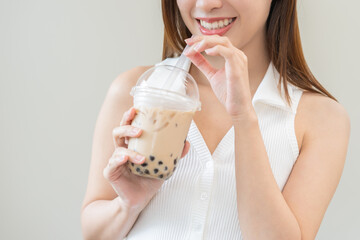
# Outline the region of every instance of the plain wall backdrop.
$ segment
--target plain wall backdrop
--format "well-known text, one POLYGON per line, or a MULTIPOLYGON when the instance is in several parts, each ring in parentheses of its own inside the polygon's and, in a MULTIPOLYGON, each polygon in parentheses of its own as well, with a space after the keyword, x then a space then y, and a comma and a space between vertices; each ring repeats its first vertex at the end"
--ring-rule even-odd
MULTIPOLYGON (((90 160, 92 137, 96 119, 110 83, 122 72, 139 65, 151 65, 161 60, 163 32, 160 1, 139 0, 135 1, 49 0, 0 0, 0 192, 0 239, 81 239, 80 210, 86 187, 90 160)), ((360 49, 360 20, 357 16, 360 5, 359 1, 304 0, 298 2, 300 29, 306 58, 315 76, 339 101, 347 110, 351 118, 352 130, 347 159, 342 179, 322 223, 317 239, 323 240, 342 239, 358 239, 360 190, 359 185, 360 149, 356 145, 360 139, 359 123, 360 119, 358 93, 360 87, 358 74, 360 49)))

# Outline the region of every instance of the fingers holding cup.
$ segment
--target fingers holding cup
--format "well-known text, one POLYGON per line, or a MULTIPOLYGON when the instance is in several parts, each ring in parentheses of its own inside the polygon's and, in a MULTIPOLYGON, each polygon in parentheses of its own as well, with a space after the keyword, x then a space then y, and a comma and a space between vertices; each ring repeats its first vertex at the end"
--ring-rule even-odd
POLYGON ((133 137, 139 137, 142 133, 142 129, 129 125, 123 125, 114 129, 113 128, 113 133, 112 133, 114 141, 116 147, 123 147, 128 144, 127 143, 125 140, 126 138, 133 137))

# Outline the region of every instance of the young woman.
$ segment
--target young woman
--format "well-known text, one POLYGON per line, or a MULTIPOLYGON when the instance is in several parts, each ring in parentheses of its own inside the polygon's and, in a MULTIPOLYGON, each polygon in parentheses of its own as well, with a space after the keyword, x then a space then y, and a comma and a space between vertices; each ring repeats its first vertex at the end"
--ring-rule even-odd
POLYGON ((192 61, 189 71, 198 84, 203 109, 194 116, 180 162, 174 175, 168 181, 139 177, 128 172, 125 167, 125 162, 143 163, 144 157, 127 149, 126 138, 141 136, 142 130, 130 126, 135 113, 129 93, 139 76, 150 67, 138 67, 122 74, 111 85, 96 124, 88 186, 82 209, 82 226, 85 239, 147 239, 283 239, 290 240, 315 238, 325 212, 339 182, 345 161, 350 131, 350 121, 347 113, 331 94, 326 91, 311 73, 303 57, 296 12, 296 0, 162 0, 165 29, 163 60, 162 64, 175 64, 178 55, 187 43, 190 47, 185 55, 192 61))

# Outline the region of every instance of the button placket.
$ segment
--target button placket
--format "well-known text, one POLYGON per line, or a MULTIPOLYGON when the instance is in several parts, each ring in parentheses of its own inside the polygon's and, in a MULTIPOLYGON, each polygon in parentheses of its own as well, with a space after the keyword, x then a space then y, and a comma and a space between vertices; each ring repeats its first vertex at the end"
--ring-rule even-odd
POLYGON ((202 166, 196 184, 196 190, 194 198, 194 210, 192 213, 191 228, 189 240, 195 240, 202 239, 204 233, 208 211, 213 180, 214 171, 213 164, 213 160, 211 155, 207 147, 205 142, 196 126, 196 124, 192 124, 192 128, 194 129, 193 143, 196 149, 200 162, 202 166))
POLYGON ((213 178, 214 170, 211 166, 213 161, 210 156, 211 160, 206 162, 203 166, 202 172, 200 173, 199 180, 197 184, 198 188, 197 189, 197 197, 196 210, 194 213, 192 223, 192 232, 189 239, 202 239, 205 225, 206 223, 206 219, 208 212, 211 191, 213 178))

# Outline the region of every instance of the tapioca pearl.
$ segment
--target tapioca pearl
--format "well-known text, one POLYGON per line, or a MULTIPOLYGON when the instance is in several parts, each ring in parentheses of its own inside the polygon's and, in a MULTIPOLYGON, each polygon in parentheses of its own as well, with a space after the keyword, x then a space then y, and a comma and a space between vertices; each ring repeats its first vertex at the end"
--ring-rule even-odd
POLYGON ((160 174, 159 177, 162 178, 163 178, 163 174, 160 174))
POLYGON ((155 175, 158 171, 159 171, 156 167, 154 170, 155 175))
POLYGON ((149 159, 152 161, 156 160, 155 159, 155 157, 151 155, 150 154, 149 159))
POLYGON ((178 164, 177 163, 177 158, 175 158, 174 161, 174 165, 178 164))
POLYGON ((147 169, 145 169, 144 173, 146 174, 150 174, 149 170, 147 169))
POLYGON ((134 164, 135 163, 131 162, 131 165, 134 166, 134 164))
POLYGON ((164 163, 161 161, 159 161, 158 164, 161 165, 164 163))
POLYGON ((166 172, 168 169, 168 167, 166 165, 164 169, 166 172))
POLYGON ((145 163, 141 164, 142 167, 146 167, 148 164, 149 163, 145 163))
POLYGON ((138 168, 140 167, 136 168, 136 172, 141 172, 140 168, 138 168))
POLYGON ((171 158, 173 155, 173 153, 171 153, 170 156, 171 158))

